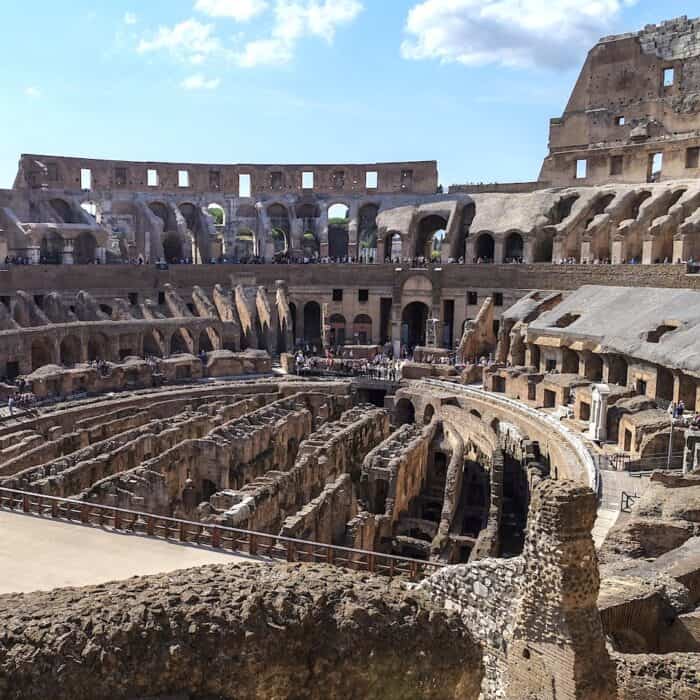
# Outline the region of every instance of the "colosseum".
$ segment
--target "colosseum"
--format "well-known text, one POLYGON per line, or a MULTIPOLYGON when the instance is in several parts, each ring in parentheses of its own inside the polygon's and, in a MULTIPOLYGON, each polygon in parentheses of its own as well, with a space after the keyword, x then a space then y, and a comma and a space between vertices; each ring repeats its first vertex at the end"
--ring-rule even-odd
POLYGON ((550 121, 549 151, 536 182, 439 186, 437 162, 318 165, 220 165, 118 161, 22 154, 13 188, 0 195, 0 525, 0 699, 5 700, 281 700, 285 699, 700 700, 700 20, 683 17, 606 39, 592 47, 563 115, 550 121))

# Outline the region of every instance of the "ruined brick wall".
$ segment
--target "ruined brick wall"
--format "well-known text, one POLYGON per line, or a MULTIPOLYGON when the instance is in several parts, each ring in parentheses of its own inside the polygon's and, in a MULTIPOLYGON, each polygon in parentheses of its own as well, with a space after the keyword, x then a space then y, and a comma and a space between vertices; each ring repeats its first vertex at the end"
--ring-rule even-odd
POLYGON ((616 700, 615 669, 608 655, 596 603, 599 581, 591 530, 596 512, 596 500, 593 492, 572 482, 546 480, 537 486, 531 499, 525 547, 522 557, 506 560, 486 559, 472 564, 444 569, 419 585, 450 607, 457 607, 483 645, 486 670, 483 689, 486 697, 513 700, 554 700, 561 697, 582 700, 616 700))
POLYGON ((435 194, 438 186, 437 162, 433 161, 422 161, 391 163, 320 165, 212 165, 181 163, 118 161, 28 154, 21 156, 15 188, 24 189, 48 188, 81 191, 81 169, 89 169, 91 173, 91 189, 130 192, 155 192, 189 194, 210 194, 213 202, 221 193, 239 193, 239 175, 250 175, 251 195, 270 194, 331 194, 414 193, 435 194), (313 188, 307 190, 302 187, 302 172, 314 172, 313 188), (377 188, 367 188, 366 172, 377 172, 377 188), (155 184, 149 186, 147 170, 156 170, 157 178, 155 184), (180 186, 179 172, 188 172, 188 186, 180 186))
POLYGON ((127 700, 146 697, 216 697, 225 700, 264 700, 293 697, 308 700, 359 697, 371 700, 394 698, 477 700, 482 673, 480 650, 456 614, 440 609, 417 591, 407 592, 401 582, 312 565, 244 565, 214 566, 86 588, 0 597, 0 629, 6 630, 0 643, 0 696, 12 700, 127 700))
POLYGON ((550 121, 550 154, 544 163, 539 179, 557 186, 619 182, 647 182, 650 174, 649 156, 656 152, 664 152, 662 179, 700 177, 700 162, 687 159, 687 149, 700 147, 697 131, 700 126, 700 20, 682 17, 657 25, 649 25, 639 32, 603 38, 590 52, 562 117, 550 121), (583 180, 575 179, 577 159, 588 159, 588 176, 583 180), (620 170, 610 168, 613 155, 622 158, 620 170), (674 72, 672 84, 665 86, 665 71, 670 69, 674 72))

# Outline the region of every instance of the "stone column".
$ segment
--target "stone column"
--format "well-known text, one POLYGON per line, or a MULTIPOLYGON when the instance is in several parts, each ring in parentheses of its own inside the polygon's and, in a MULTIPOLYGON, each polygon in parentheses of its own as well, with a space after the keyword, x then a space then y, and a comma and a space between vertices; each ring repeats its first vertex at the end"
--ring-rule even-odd
POLYGON ((320 250, 320 256, 324 257, 328 256, 328 206, 324 204, 321 208, 320 216, 317 223, 317 232, 320 250))
POLYGON ((496 237, 495 241, 494 252, 494 263, 499 264, 503 263, 505 244, 504 240, 500 237, 496 237))
POLYGON ((584 240, 581 242, 580 257, 580 262, 587 260, 592 263, 591 250, 591 240, 584 240))
POLYGON ((613 240, 611 248, 611 263, 616 265, 617 264, 622 264, 624 259, 623 240, 613 240))
POLYGON ((350 205, 348 214, 349 218, 348 225, 348 255, 357 259, 359 258, 359 242, 358 238, 359 234, 359 225, 358 221, 359 213, 359 202, 352 202, 350 205))
POLYGON ((605 441, 607 434, 607 420, 608 400, 610 392, 610 387, 606 384, 595 384, 592 389, 592 399, 589 429, 588 433, 590 438, 594 441, 601 442, 605 441))
POLYGON ((65 240, 64 243, 62 255, 62 260, 63 264, 74 264, 74 259, 73 255, 74 251, 74 242, 71 240, 65 240))

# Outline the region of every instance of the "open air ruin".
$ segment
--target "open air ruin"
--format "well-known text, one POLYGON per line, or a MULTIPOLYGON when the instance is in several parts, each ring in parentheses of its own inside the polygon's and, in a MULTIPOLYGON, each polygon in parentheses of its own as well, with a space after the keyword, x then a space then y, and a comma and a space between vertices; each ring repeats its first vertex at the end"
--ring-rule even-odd
POLYGON ((696 262, 700 256, 700 20, 680 19, 605 40, 593 47, 564 115, 550 124, 550 149, 537 182, 440 188, 435 161, 358 165, 191 165, 22 155, 14 187, 0 194, 0 312, 0 397, 9 404, 0 417, 0 510, 75 524, 132 537, 249 555, 251 560, 74 589, 0 596, 0 698, 207 700, 211 698, 438 698, 530 700, 699 700, 700 691, 700 276, 696 262))

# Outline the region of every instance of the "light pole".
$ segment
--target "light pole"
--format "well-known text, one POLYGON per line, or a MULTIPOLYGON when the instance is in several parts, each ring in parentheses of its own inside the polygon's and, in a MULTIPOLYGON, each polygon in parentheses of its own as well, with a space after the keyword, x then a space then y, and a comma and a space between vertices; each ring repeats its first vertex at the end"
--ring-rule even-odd
POLYGON ((667 458, 667 470, 670 470, 671 466, 672 449, 672 445, 674 424, 675 421, 673 411, 670 416, 670 428, 668 449, 667 458))

